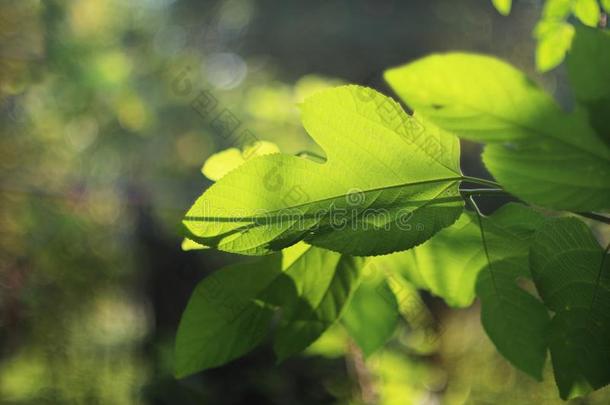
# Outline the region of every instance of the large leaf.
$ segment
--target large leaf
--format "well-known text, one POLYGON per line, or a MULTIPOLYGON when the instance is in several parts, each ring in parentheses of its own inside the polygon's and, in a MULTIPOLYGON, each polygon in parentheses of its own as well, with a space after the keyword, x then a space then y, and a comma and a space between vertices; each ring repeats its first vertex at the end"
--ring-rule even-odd
POLYGON ((387 284, 384 274, 377 271, 373 276, 363 281, 354 295, 341 319, 343 324, 352 338, 358 345, 367 357, 385 344, 395 331, 399 317, 399 308, 394 295, 387 284))
POLYGON ((610 57, 610 32, 584 27, 577 27, 575 37, 572 48, 567 57, 567 65, 569 77, 576 99, 587 108, 591 122, 600 135, 610 142, 610 125, 607 118, 610 114, 610 57))
POLYGON ((530 203, 568 210, 597 210, 610 208, 610 148, 599 139, 585 118, 578 114, 567 114, 561 111, 554 101, 516 69, 494 58, 477 55, 453 53, 444 55, 435 55, 386 72, 386 78, 393 88, 410 106, 442 127, 468 139, 491 143, 485 148, 484 162, 496 179, 510 192, 530 203))
POLYGON ((531 248, 530 258, 532 274, 537 288, 543 301, 556 314, 552 319, 549 342, 555 377, 561 397, 565 399, 583 391, 587 386, 598 389, 610 382, 610 259, 607 251, 602 250, 591 232, 583 222, 574 218, 556 218, 545 224, 539 231, 531 248))
POLYGON ((184 222, 196 242, 230 252, 258 255, 276 251, 302 240, 317 246, 353 255, 374 255, 407 249, 423 242, 440 230, 454 222, 463 206, 457 186, 462 177, 459 168, 459 143, 457 138, 418 118, 409 116, 392 100, 370 89, 356 86, 344 86, 316 93, 302 104, 302 120, 307 131, 326 152, 327 162, 322 164, 294 156, 278 154, 253 158, 221 178, 202 195, 188 212, 184 222))
POLYGON ((245 354, 257 346, 267 334, 273 314, 280 308, 282 317, 275 339, 276 353, 280 359, 303 349, 315 340, 338 318, 350 295, 356 289, 359 278, 360 260, 300 243, 278 254, 266 256, 257 261, 225 267, 205 279, 196 287, 182 316, 176 340, 176 375, 182 377, 204 369, 219 366, 245 354))
POLYGON ((499 352, 518 368, 541 381, 546 355, 547 346, 546 335, 550 320, 546 307, 536 298, 517 285, 517 278, 530 278, 527 255, 493 262, 479 273, 476 285, 476 292, 481 301, 481 321, 486 332, 497 348, 499 352))
MULTIPOLYGON (((371 264, 402 275, 418 288, 427 290, 444 299, 450 306, 463 307, 471 305, 475 297, 475 285, 478 273, 488 265, 478 221, 474 213, 464 213, 454 225, 441 231, 427 242, 411 250, 371 259, 371 264)), ((542 215, 520 204, 510 203, 505 205, 488 217, 483 217, 482 221, 486 237, 486 243, 490 259, 494 261, 516 256, 526 256, 534 233, 543 220, 542 215)))
POLYGON ((554 137, 558 133, 577 129, 576 123, 568 119, 550 97, 522 73, 505 62, 489 56, 463 53, 447 53, 428 56, 403 66, 386 70, 384 77, 394 91, 411 107, 417 112, 429 118, 436 124, 466 139, 485 142, 522 139, 540 135, 554 137))

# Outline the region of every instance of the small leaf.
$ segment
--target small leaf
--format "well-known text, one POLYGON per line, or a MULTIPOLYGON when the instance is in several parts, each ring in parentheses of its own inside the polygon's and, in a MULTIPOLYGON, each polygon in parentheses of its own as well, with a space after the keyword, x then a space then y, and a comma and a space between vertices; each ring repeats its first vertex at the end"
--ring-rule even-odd
POLYGON ((374 352, 385 344, 395 331, 399 317, 398 305, 395 297, 391 292, 382 273, 376 277, 362 282, 354 295, 341 319, 353 340, 357 343, 367 358, 374 352))
POLYGON ((279 154, 268 155, 251 159, 216 182, 197 200, 184 219, 184 224, 200 243, 226 251, 243 254, 260 255, 276 251, 302 240, 317 246, 347 254, 372 255, 407 249, 423 242, 439 230, 455 221, 464 206, 457 187, 462 178, 459 167, 459 144, 457 138, 415 117, 408 116, 397 103, 373 90, 356 86, 345 86, 319 92, 306 100, 302 106, 303 123, 307 130, 326 152, 328 160, 322 164, 298 157, 279 154))
POLYGON ((598 4, 597 0, 572 0, 572 10, 575 16, 584 24, 591 27, 596 27, 599 22, 600 18, 600 8, 598 4))
POLYGON ((278 254, 266 256, 257 261, 225 267, 217 271, 205 279, 196 287, 182 316, 176 340, 176 375, 182 377, 204 369, 219 366, 245 354, 258 345, 267 334, 272 317, 277 309, 281 309, 281 318, 275 339, 274 347, 279 358, 283 359, 306 348, 337 320, 352 293, 358 285, 362 260, 299 243, 278 254))
POLYGON ((247 160, 256 156, 261 156, 269 154, 280 153, 279 148, 273 143, 265 141, 258 141, 245 148, 243 152, 236 148, 230 148, 219 152, 212 155, 207 159, 202 168, 202 173, 208 178, 213 181, 217 181, 229 172, 240 166, 247 160))
MULTIPOLYGON (((293 280, 296 290, 295 298, 283 304, 283 314, 275 338, 274 349, 279 361, 304 350, 321 336, 340 316, 346 304, 358 285, 363 259, 354 258, 321 249, 310 247, 307 254, 302 257, 285 272, 286 276, 293 280)), ((277 285, 271 288, 282 288, 277 285)))
POLYGON ((610 114, 610 80, 607 75, 610 70, 610 32, 579 26, 576 30, 576 35, 570 52, 567 58, 567 65, 570 82, 576 98, 588 111, 590 121, 600 136, 605 136, 606 142, 610 143, 610 124, 607 118, 610 114))
POLYGON ((610 383, 610 290, 610 259, 607 251, 602 250, 597 241, 584 223, 574 218, 556 218, 547 222, 539 231, 531 248, 530 261, 534 281, 543 301, 555 314, 552 320, 549 338, 551 355, 555 377, 561 397, 565 399, 583 392, 587 385, 596 390, 610 383))
POLYGON ((537 40, 536 51, 536 67, 538 71, 543 72, 550 71, 562 63, 565 58, 567 53, 571 47, 574 35, 574 27, 569 23, 562 21, 548 21, 542 20, 536 25, 535 36, 537 40))
POLYGON ((511 10, 512 0, 492 0, 492 3, 499 13, 505 16, 509 15, 511 10))
POLYGON ((181 244, 181 249, 184 251, 207 249, 209 248, 192 240, 188 238, 184 238, 181 244))
POLYGON ((547 346, 546 335, 549 325, 549 315, 544 305, 536 298, 522 289, 517 284, 517 277, 530 277, 527 256, 522 256, 493 262, 479 273, 476 286, 477 295, 481 301, 481 321, 486 332, 497 348, 500 353, 519 369, 537 379, 542 381, 542 371, 545 363, 547 346))

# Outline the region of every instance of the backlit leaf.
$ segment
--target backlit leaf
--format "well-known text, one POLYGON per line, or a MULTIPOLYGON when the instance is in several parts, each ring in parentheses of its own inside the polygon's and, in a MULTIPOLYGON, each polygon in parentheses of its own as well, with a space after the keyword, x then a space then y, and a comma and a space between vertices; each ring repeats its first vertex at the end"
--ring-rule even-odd
POLYGON ((492 3, 499 13, 505 16, 509 15, 511 10, 512 0, 492 0, 492 3))
POLYGON ((344 86, 320 92, 306 100, 301 107, 304 127, 326 152, 328 160, 322 164, 294 156, 275 154, 253 158, 220 179, 202 195, 188 212, 184 222, 196 242, 230 252, 258 255, 276 251, 302 240, 317 246, 344 253, 358 255, 374 255, 407 249, 421 243, 456 220, 463 207, 457 185, 462 178, 459 168, 459 144, 457 138, 416 117, 408 116, 397 103, 373 90, 356 86, 344 86))
POLYGON ((566 210, 602 210, 610 207, 610 148, 600 140, 585 118, 580 114, 568 114, 563 112, 554 101, 523 74, 508 64, 491 57, 468 54, 452 53, 444 55, 434 55, 386 72, 386 78, 395 91, 414 109, 440 126, 465 138, 488 143, 483 158, 486 166, 507 191, 530 203, 566 210))

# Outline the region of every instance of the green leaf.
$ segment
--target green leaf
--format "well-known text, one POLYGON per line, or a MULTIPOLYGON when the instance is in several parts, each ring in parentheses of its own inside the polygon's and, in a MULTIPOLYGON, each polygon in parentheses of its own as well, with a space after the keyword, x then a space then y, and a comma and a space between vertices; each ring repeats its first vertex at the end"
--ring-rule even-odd
POLYGON ((355 293, 341 320, 350 335, 367 357, 385 344, 395 331, 399 317, 399 310, 396 299, 382 274, 378 273, 372 279, 364 280, 355 293))
POLYGON ((528 138, 541 135, 551 137, 558 133, 572 131, 575 127, 551 98, 521 72, 501 60, 488 56, 463 53, 448 53, 429 56, 403 66, 386 70, 384 77, 394 91, 412 108, 418 113, 430 119, 437 125, 466 139, 485 142, 514 140, 528 138))
POLYGON ((185 251, 196 250, 204 249, 208 249, 209 248, 196 242, 188 238, 184 238, 181 244, 181 249, 185 251))
POLYGON ((575 16, 584 24, 591 27, 596 27, 599 22, 600 18, 600 8, 598 4, 597 0, 572 0, 572 10, 575 16))
MULTIPOLYGON (((346 304, 358 285, 363 259, 340 255, 336 253, 321 249, 309 247, 307 252, 284 274, 293 281, 296 292, 294 298, 283 303, 283 311, 282 318, 276 333, 274 349, 279 361, 304 350, 321 336, 340 316, 346 304)), ((282 289, 282 286, 274 285, 275 290, 282 289)))
POLYGON ((230 148, 219 152, 212 155, 207 159, 202 168, 202 173, 213 182, 218 180, 231 171, 240 166, 247 160, 256 156, 261 156, 269 154, 280 153, 279 148, 273 143, 265 141, 257 141, 243 150, 243 152, 237 148, 230 148))
POLYGON ((531 248, 530 261, 534 281, 543 301, 555 314, 552 320, 549 338, 551 355, 555 377, 561 397, 565 399, 582 393, 588 385, 596 390, 610 383, 610 304, 610 261, 607 250, 602 250, 594 236, 584 223, 574 218, 556 218, 547 222, 539 231, 531 248))
POLYGON ((182 316, 176 337, 175 356, 175 372, 177 377, 183 377, 201 370, 222 365, 250 351, 260 343, 267 333, 273 310, 256 299, 260 293, 281 274, 281 255, 277 254, 265 257, 255 262, 234 265, 226 267, 212 274, 197 285, 182 316))
POLYGON ((571 47, 574 35, 574 27, 569 23, 562 21, 548 21, 542 20, 536 26, 534 33, 537 40, 536 51, 536 67, 538 71, 543 72, 549 71, 561 64, 565 58, 567 53, 571 47))
POLYGON ((600 136, 605 136, 606 141, 610 143, 610 125, 607 118, 610 114, 610 79, 608 75, 610 68, 610 32, 579 26, 576 30, 574 42, 567 58, 567 65, 570 82, 576 98, 588 111, 590 121, 600 136))
POLYGON ((505 16, 509 15, 511 10, 512 2, 512 0, 492 0, 492 2, 497 11, 501 14, 505 16))
POLYGON ((602 210, 610 207, 610 148, 599 139, 585 118, 581 115, 564 113, 551 98, 513 67, 494 58, 477 55, 452 53, 427 57, 402 67, 387 71, 385 77, 393 88, 411 107, 443 128, 471 140, 488 142, 483 158, 487 168, 506 190, 529 203, 567 210, 602 210))
POLYGON ((182 377, 204 369, 219 366, 245 354, 258 345, 267 334, 273 314, 280 308, 281 317, 275 338, 274 348, 280 360, 305 349, 338 319, 351 294, 358 286, 362 260, 299 243, 278 254, 266 256, 257 261, 225 267, 206 278, 196 287, 182 316, 176 340, 176 375, 182 377))
MULTIPOLYGON (((598 153, 594 154, 588 151, 579 150, 562 142, 546 139, 534 139, 506 144, 490 144, 485 147, 483 158, 485 165, 495 178, 508 191, 528 202, 557 209, 576 211, 601 210, 610 208, 610 149, 598 140, 591 143, 598 145, 598 153)), ((582 131, 579 136, 584 139, 582 131)))
POLYGON ((602 7, 606 13, 610 13, 610 0, 601 0, 601 3, 602 7))
POLYGON ((302 120, 307 131, 326 152, 328 160, 322 164, 294 156, 275 154, 253 158, 229 173, 213 185, 197 200, 184 219, 185 226, 197 237, 197 242, 229 252, 258 255, 280 250, 301 240, 320 247, 353 255, 374 255, 407 249, 425 241, 438 231, 454 222, 461 212, 463 203, 459 195, 458 184, 462 178, 459 167, 459 143, 457 138, 416 117, 408 116, 397 103, 373 90, 356 86, 344 86, 319 92, 307 99, 302 106, 302 120))
POLYGON ((476 288, 477 295, 481 301, 481 321, 486 332, 497 348, 500 353, 519 369, 537 379, 542 381, 542 371, 545 363, 547 346, 546 337, 550 319, 546 308, 540 301, 517 285, 518 277, 530 278, 527 256, 522 256, 493 262, 480 272, 477 279, 476 288))
MULTIPOLYGON (((401 274, 419 289, 424 289, 444 299, 448 305, 456 307, 466 307, 471 305, 475 297, 475 285, 478 274, 488 263, 481 237, 478 220, 473 213, 463 213, 455 224, 441 231, 424 244, 408 251, 373 258, 370 265, 394 271, 401 274)), ((488 217, 482 218, 488 250, 492 261, 500 260, 519 255, 526 256, 531 238, 543 219, 541 215, 521 204, 511 203, 505 205, 488 217)))
POLYGON ((557 21, 564 20, 568 18, 572 9, 572 4, 573 0, 546 0, 544 4, 541 20, 547 20, 545 21, 553 20, 557 21))

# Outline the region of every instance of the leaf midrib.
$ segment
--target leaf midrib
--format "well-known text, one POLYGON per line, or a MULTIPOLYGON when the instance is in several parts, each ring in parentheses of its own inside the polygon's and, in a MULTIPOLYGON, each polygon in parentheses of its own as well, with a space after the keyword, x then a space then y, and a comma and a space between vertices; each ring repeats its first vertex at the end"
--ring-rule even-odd
MULTIPOLYGON (((448 182, 456 182, 464 180, 466 179, 462 176, 458 177, 454 177, 437 179, 427 180, 416 182, 404 183, 362 190, 362 193, 366 194, 381 191, 385 191, 404 187, 417 186, 427 184, 432 184, 448 182)), ((268 214, 277 214, 284 210, 295 209, 334 200, 345 196, 349 193, 343 193, 343 194, 327 197, 312 201, 310 201, 300 204, 278 208, 265 213, 264 218, 270 218, 268 214)), ((193 222, 201 222, 203 217, 186 216, 182 221, 193 222)), ((428 202, 435 200, 438 196, 427 201, 428 202)), ((261 216, 252 215, 251 218, 256 218, 261 216)))

